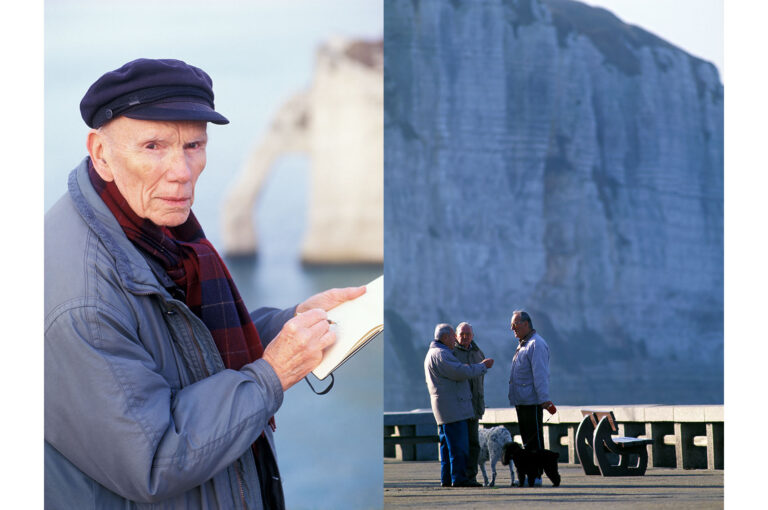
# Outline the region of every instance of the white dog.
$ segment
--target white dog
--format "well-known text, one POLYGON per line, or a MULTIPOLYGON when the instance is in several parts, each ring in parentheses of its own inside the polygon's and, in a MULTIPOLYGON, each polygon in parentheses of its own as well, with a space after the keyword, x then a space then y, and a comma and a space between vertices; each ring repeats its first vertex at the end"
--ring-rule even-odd
MULTIPOLYGON (((503 426, 498 426, 488 429, 480 427, 479 432, 480 451, 478 459, 478 464, 482 473, 485 486, 494 486, 497 474, 496 469, 496 463, 502 460, 502 452, 504 444, 512 441, 511 433, 503 426), (490 460, 491 466, 492 478, 489 484, 485 466, 485 462, 490 460)), ((511 461, 509 465, 511 480, 511 486, 515 486, 515 479, 513 467, 513 463, 511 461)))

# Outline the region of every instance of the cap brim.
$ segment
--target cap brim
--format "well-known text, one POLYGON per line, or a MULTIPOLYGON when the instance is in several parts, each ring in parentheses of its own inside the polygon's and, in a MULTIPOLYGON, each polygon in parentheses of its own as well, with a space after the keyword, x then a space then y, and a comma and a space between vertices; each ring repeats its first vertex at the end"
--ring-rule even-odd
POLYGON ((211 122, 215 124, 228 124, 229 120, 205 104, 196 102, 186 101, 176 101, 143 105, 122 114, 127 117, 140 120, 177 121, 202 121, 211 122))

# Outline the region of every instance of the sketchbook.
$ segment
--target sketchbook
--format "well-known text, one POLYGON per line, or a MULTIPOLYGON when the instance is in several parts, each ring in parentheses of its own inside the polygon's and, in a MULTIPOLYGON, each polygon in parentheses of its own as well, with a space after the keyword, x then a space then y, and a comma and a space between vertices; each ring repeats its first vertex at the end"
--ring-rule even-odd
POLYGON ((323 360, 312 372, 318 379, 324 379, 366 345, 383 330, 383 275, 366 285, 366 292, 361 296, 351 301, 346 302, 328 311, 327 316, 336 332, 336 342, 324 351, 323 360))

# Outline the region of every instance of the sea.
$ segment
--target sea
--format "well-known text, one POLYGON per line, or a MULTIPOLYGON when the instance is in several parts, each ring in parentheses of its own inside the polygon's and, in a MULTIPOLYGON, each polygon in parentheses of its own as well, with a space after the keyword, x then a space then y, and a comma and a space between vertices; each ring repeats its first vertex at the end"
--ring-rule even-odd
MULTIPOLYGON (((374 39, 382 37, 382 2, 365 0, 162 1, 45 1, 45 75, 44 204, 46 212, 66 190, 67 175, 84 158, 87 129, 79 114, 78 103, 89 86, 102 74, 138 57, 180 59, 206 70, 213 80, 216 109, 229 118, 229 126, 209 126, 208 163, 198 182, 193 210, 214 246, 221 248, 221 211, 228 192, 253 147, 264 134, 281 103, 312 84, 314 55, 319 45, 330 37, 374 39)), ((283 404, 276 416, 278 457, 288 509, 374 509, 382 507, 382 378, 383 339, 381 335, 336 371, 334 388, 326 395, 316 396, 303 381, 286 391, 283 404)), ((383 266, 305 266, 300 263, 300 247, 307 220, 307 201, 311 162, 305 154, 293 154, 277 159, 255 209, 260 247, 257 257, 225 260, 249 309, 264 306, 289 307, 326 288, 363 284, 382 274, 383 266)), ((318 388, 326 383, 313 381, 318 388)))

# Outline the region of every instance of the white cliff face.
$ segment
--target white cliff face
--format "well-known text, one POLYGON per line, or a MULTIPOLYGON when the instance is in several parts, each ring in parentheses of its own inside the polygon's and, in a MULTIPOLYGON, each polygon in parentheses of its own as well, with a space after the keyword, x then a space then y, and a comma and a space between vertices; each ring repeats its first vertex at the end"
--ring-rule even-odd
POLYGON ((607 11, 566 0, 490 0, 472 3, 410 0, 387 3, 385 27, 385 253, 387 280, 385 339, 385 408, 425 407, 426 397, 413 389, 422 383, 419 368, 435 323, 471 321, 482 349, 499 362, 485 379, 489 405, 504 405, 509 363, 515 347, 508 321, 514 308, 526 309, 551 347, 553 398, 564 403, 691 400, 683 385, 703 389, 699 402, 722 401, 723 295, 723 90, 715 67, 636 27, 625 25, 607 11))
POLYGON ((328 42, 318 53, 312 88, 310 146, 313 170, 311 177, 307 234, 302 247, 302 256, 305 262, 324 263, 345 263, 350 262, 381 263, 383 255, 383 64, 381 40, 375 44, 344 41, 328 42))
POLYGON ((381 264, 383 255, 383 136, 382 43, 355 40, 331 39, 317 50, 312 86, 307 90, 296 93, 278 109, 270 127, 258 141, 242 171, 229 193, 223 207, 222 232, 226 253, 232 255, 251 255, 259 251, 254 210, 262 188, 276 159, 288 153, 302 153, 309 156, 311 163, 307 229, 301 250, 302 262, 324 264, 357 263, 381 264))

